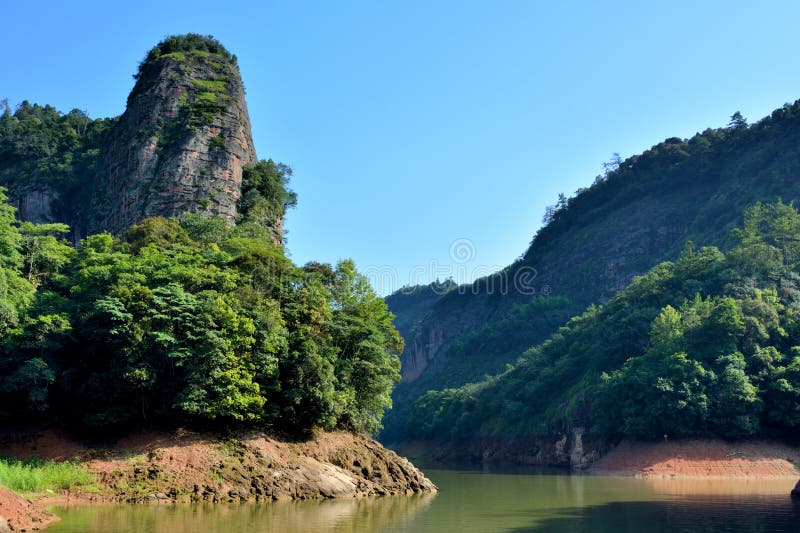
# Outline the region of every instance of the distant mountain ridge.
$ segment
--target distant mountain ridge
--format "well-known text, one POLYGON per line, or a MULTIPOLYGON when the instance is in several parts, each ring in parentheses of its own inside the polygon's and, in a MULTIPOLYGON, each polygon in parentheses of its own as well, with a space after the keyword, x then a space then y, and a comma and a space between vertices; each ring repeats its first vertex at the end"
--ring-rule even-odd
POLYGON ((404 382, 396 388, 394 411, 386 414, 384 440, 396 441, 414 438, 413 428, 406 428, 411 403, 427 390, 456 387, 501 371, 529 347, 544 340, 569 318, 580 313, 587 305, 607 299, 658 262, 677 257, 687 241, 729 249, 732 243, 728 233, 740 222, 744 208, 758 201, 800 199, 800 101, 776 109, 771 115, 749 126, 737 112, 728 127, 706 130, 688 139, 670 138, 639 155, 617 162, 591 185, 550 209, 547 224, 540 230, 521 259, 500 272, 457 290, 451 290, 427 306, 423 316, 407 316, 403 309, 393 309, 401 322, 416 324, 406 339, 406 348, 402 357, 404 382), (530 285, 523 291, 508 281, 522 268, 535 269, 534 289, 547 287, 549 294, 531 294, 530 285))

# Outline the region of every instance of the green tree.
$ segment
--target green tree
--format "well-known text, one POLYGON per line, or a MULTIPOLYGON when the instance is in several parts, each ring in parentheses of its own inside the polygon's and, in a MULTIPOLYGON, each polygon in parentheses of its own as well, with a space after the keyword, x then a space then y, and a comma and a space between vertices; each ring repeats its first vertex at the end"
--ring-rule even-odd
POLYGON ((381 419, 385 409, 391 407, 391 392, 395 382, 400 380, 400 366, 399 355, 402 351, 403 341, 392 324, 393 317, 384 301, 374 293, 366 277, 358 273, 353 262, 348 260, 338 262, 334 275, 332 290, 332 340, 338 351, 335 369, 338 386, 347 398, 342 420, 346 426, 360 430, 374 432, 381 428, 381 419))

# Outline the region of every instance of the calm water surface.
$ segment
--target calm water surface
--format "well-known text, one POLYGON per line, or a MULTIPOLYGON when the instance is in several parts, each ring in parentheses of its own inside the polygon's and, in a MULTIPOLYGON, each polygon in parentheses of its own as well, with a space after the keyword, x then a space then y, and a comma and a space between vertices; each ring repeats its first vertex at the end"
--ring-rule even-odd
POLYGON ((48 529, 48 533, 130 533, 139 532, 190 533, 213 532, 431 532, 454 531, 461 533, 502 531, 607 532, 632 531, 662 532, 702 531, 707 532, 800 531, 800 504, 793 503, 788 495, 795 480, 646 480, 616 477, 577 476, 512 472, 496 473, 480 471, 426 470, 426 474, 441 488, 438 495, 262 504, 226 505, 61 507, 53 509, 63 519, 48 529))

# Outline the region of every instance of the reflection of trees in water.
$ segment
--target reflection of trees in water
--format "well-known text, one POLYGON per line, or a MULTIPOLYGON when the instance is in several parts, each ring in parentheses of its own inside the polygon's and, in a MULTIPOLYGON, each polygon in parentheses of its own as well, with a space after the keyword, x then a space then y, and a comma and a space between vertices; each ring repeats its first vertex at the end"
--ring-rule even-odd
POLYGON ((208 505, 117 506, 77 507, 54 510, 63 519, 49 531, 56 533, 126 533, 133 532, 196 533, 226 533, 234 531, 298 533, 312 531, 332 531, 344 533, 372 533, 413 520, 414 515, 429 505, 435 495, 401 496, 255 504, 208 505))
MULTIPOLYGON (((324 500, 320 501, 277 503, 270 510, 270 519, 281 526, 280 530, 288 533, 314 531, 333 531, 344 533, 378 532, 387 527, 412 520, 415 514, 430 504, 435 495, 414 495, 408 496, 324 500)), ((267 528, 263 531, 273 531, 267 528)))
POLYGON ((705 497, 701 499, 688 499, 648 502, 615 502, 602 505, 564 511, 560 516, 531 516, 532 526, 514 529, 519 532, 611 532, 646 531, 650 533, 672 533, 688 531, 719 532, 753 532, 796 531, 800 520, 800 504, 793 503, 787 495, 760 497, 705 497))

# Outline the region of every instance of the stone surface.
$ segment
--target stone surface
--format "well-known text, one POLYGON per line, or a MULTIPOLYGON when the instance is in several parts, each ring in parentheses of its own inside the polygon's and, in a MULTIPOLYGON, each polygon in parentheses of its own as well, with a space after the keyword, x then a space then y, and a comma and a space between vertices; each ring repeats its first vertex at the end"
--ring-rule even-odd
POLYGON ((102 231, 122 233, 131 225, 151 216, 177 216, 186 212, 198 212, 234 221, 237 213, 236 204, 241 192, 242 166, 257 162, 243 87, 237 66, 221 56, 205 53, 168 54, 145 64, 129 98, 127 107, 102 151, 95 183, 95 195, 86 229, 91 233, 102 231))
POLYGON ((36 223, 51 223, 61 221, 58 212, 58 205, 59 197, 58 193, 50 189, 42 187, 32 190, 12 190, 9 200, 11 205, 17 208, 18 215, 20 219, 36 223))
MULTIPOLYGON (((182 429, 170 433, 135 433, 121 439, 110 449, 87 446, 56 430, 13 431, 14 441, 0 427, 0 454, 22 458, 90 458, 83 465, 94 475, 99 491, 83 494, 72 492, 68 495, 71 501, 101 502, 106 501, 153 504, 180 502, 244 502, 298 499, 318 499, 436 492, 436 486, 410 462, 368 436, 341 431, 318 432, 304 440, 287 439, 257 431, 225 436, 192 433, 182 429)), ((0 500, 0 516, 4 509, 0 500)))
MULTIPOLYGON (((122 116, 105 120, 106 127, 99 136, 87 142, 82 156, 91 163, 69 179, 60 174, 54 176, 47 173, 48 162, 38 161, 34 151, 16 166, 1 165, 0 182, 8 189, 9 203, 17 208, 19 219, 36 223, 64 222, 71 227, 71 238, 75 243, 89 234, 106 231, 122 236, 131 225, 153 216, 178 217, 188 212, 221 217, 232 223, 237 219, 237 204, 242 192, 243 167, 257 162, 243 84, 234 56, 196 50, 163 54, 151 52, 141 67, 122 116)), ((283 220, 279 218, 265 223, 276 243, 282 242, 283 220)))

